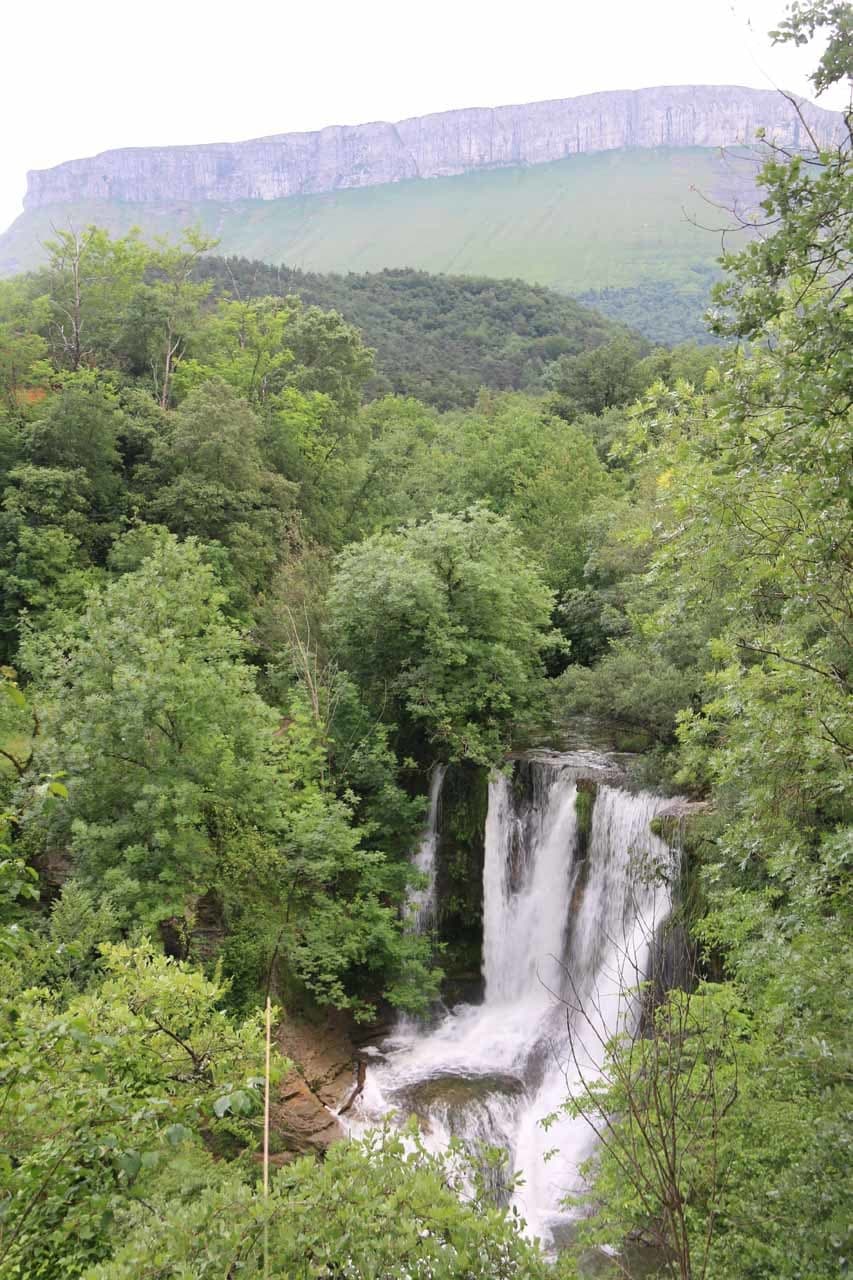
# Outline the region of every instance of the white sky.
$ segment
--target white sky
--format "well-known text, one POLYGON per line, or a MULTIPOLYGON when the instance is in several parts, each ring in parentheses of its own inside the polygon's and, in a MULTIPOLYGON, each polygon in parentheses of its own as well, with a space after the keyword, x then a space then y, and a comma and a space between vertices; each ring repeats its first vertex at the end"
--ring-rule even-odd
MULTIPOLYGON (((765 33, 783 16, 784 0, 487 0, 247 0, 3 0, 1 21, 0 118, 4 132, 0 166, 0 230, 20 212, 27 171, 115 147, 231 140, 333 124, 395 119, 457 107, 519 103, 605 90, 672 84, 713 83, 788 88, 810 97, 806 76, 816 62, 815 51, 771 47, 765 33)), ((841 96, 827 96, 822 105, 841 107, 841 96)))

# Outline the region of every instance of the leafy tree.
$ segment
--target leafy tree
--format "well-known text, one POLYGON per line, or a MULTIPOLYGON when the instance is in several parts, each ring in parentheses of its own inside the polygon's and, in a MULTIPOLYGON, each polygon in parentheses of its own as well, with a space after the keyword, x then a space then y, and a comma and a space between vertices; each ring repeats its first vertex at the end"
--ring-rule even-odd
POLYGON ((661 743, 674 743, 679 713, 699 697, 701 676, 697 670, 681 670, 665 658, 652 650, 624 642, 617 642, 595 667, 572 666, 561 676, 555 693, 563 714, 589 714, 625 727, 642 730, 661 743))
POLYGON ((253 1138, 249 1118, 259 1112, 258 1071, 262 1058, 258 1017, 236 1024, 222 1012, 223 985, 156 953, 148 943, 137 946, 103 945, 104 980, 90 993, 77 994, 66 1006, 46 989, 4 993, 0 1008, 0 1070, 5 1087, 0 1117, 0 1270, 8 1277, 80 1276, 92 1264, 110 1255, 116 1243, 117 1218, 128 1201, 146 1202, 171 1161, 201 1154, 201 1139, 244 1145, 253 1138))
POLYGON ((469 1169, 458 1146, 447 1160, 428 1153, 420 1141, 389 1133, 357 1142, 335 1144, 321 1164, 304 1158, 276 1173, 268 1202, 233 1174, 195 1194, 179 1190, 161 1216, 135 1210, 124 1217, 127 1238, 114 1260, 92 1271, 90 1280, 135 1280, 162 1275, 164 1265, 185 1276, 199 1277, 235 1271, 258 1275, 263 1269, 278 1280, 336 1276, 406 1278, 413 1270, 432 1280, 543 1280, 551 1271, 536 1247, 523 1238, 511 1214, 490 1205, 480 1186, 461 1195, 469 1169))
MULTIPOLYGON (((720 1226, 717 1214, 733 1160, 726 1119, 738 1100, 740 1042, 748 1037, 749 1021, 733 988, 725 984, 698 985, 694 991, 673 990, 652 1011, 650 1029, 639 1018, 610 1041, 604 1041, 602 1000, 596 993, 586 996, 570 983, 570 1007, 583 1028, 583 1038, 604 1050, 602 1070, 592 1075, 584 1049, 569 1041, 574 1094, 563 1106, 567 1114, 581 1116, 595 1133, 599 1146, 587 1164, 587 1174, 595 1179, 597 1212, 581 1224, 580 1234, 585 1244, 603 1245, 630 1232, 659 1251, 661 1274, 676 1280, 700 1280, 710 1274, 720 1226)), ((634 996, 649 999, 651 983, 634 996)))
POLYGON ((600 413, 608 409, 623 405, 634 399, 642 388, 638 366, 645 352, 640 344, 629 337, 618 336, 598 349, 577 355, 561 357, 549 374, 549 381, 556 394, 562 415, 568 417, 580 413, 600 413))
POLYGON ((288 341, 298 304, 293 300, 262 298, 245 302, 220 300, 214 311, 206 316, 192 339, 192 355, 184 360, 176 375, 176 386, 180 399, 189 390, 212 378, 222 378, 252 404, 261 405, 283 389, 295 358, 288 341))
POLYGON ((45 838, 68 843, 82 887, 111 897, 123 923, 131 919, 152 929, 165 925, 176 949, 189 950, 199 900, 211 893, 220 904, 230 936, 225 959, 242 981, 267 986, 272 973, 284 984, 309 990, 317 1000, 369 1013, 379 992, 405 1005, 423 1005, 435 990, 424 940, 403 935, 396 908, 405 891, 407 868, 370 845, 371 826, 358 827, 349 795, 337 796, 326 765, 330 753, 323 732, 298 696, 286 721, 255 693, 252 671, 242 658, 242 640, 220 613, 225 597, 198 544, 161 537, 140 566, 92 594, 84 611, 64 632, 27 639, 24 655, 44 701, 43 732, 36 745, 34 768, 50 773, 61 768, 67 780, 68 802, 44 820, 45 838))
MULTIPOLYGON (((263 297, 299 297, 306 307, 336 312, 362 333, 364 342, 375 354, 375 370, 364 388, 370 401, 392 394, 446 410, 473 406, 483 386, 498 391, 543 391, 547 370, 558 357, 596 348, 622 330, 595 310, 557 292, 518 280, 432 274, 408 269, 392 269, 368 274, 324 275, 232 257, 227 260, 208 255, 198 263, 198 277, 212 281, 215 295, 228 294, 244 302, 263 297)), ((659 310, 672 312, 672 288, 666 284, 659 310)), ((312 367, 307 347, 292 347, 300 363, 312 367)), ((694 327, 700 304, 694 300, 689 317, 694 327)), ((339 366, 328 346, 322 364, 332 355, 332 368, 339 366)), ((679 341, 678 328, 662 341, 679 341)), ((332 385, 310 384, 332 395, 332 385)))
POLYGON ((202 304, 210 288, 195 279, 196 264, 201 255, 215 247, 216 241, 207 238, 195 229, 187 229, 180 244, 173 245, 162 239, 146 255, 144 278, 129 298, 124 315, 124 324, 118 342, 131 373, 149 378, 153 393, 163 409, 172 404, 174 376, 186 352, 189 339, 200 323, 202 304))
POLYGON ((86 547, 93 526, 89 521, 91 487, 82 469, 69 470, 23 464, 10 470, 0 501, 0 585, 2 592, 0 623, 4 655, 11 660, 17 648, 22 612, 37 622, 78 608, 97 575, 92 571, 86 547))
MULTIPOLYGON (((233 825, 222 830, 226 840, 221 882, 232 931, 226 950, 226 963, 252 981, 255 990, 275 978, 293 994, 307 990, 316 1002, 351 1009, 358 1020, 375 1016, 375 1000, 381 992, 392 1005, 423 1012, 436 994, 440 973, 431 969, 428 939, 404 932, 396 905, 402 901, 410 872, 406 862, 394 862, 372 844, 376 821, 362 827, 355 825, 355 797, 347 791, 340 798, 327 769, 332 747, 305 694, 298 692, 291 700, 286 726, 281 732, 282 770, 277 784, 287 800, 281 835, 275 844, 243 826, 233 825)), ((399 813, 406 809, 402 797, 386 792, 399 813)), ((411 824, 414 805, 407 814, 411 824)))
MULTIPOLYGON (((788 156, 771 147, 762 175, 768 224, 763 235, 726 261, 727 279, 718 292, 718 327, 753 343, 708 377, 703 395, 686 383, 654 384, 630 420, 627 448, 641 477, 655 478, 656 497, 637 519, 650 556, 631 598, 632 635, 597 667, 602 688, 617 660, 635 666, 628 690, 640 702, 648 646, 675 632, 686 651, 706 632, 701 696, 678 714, 679 782, 709 793, 715 808, 689 852, 696 917, 692 922, 709 976, 731 980, 701 990, 715 1001, 734 991, 743 1019, 730 1063, 737 1076, 737 1098, 720 1117, 716 1142, 679 1167, 689 1182, 649 1215, 640 1203, 637 1177, 603 1155, 598 1190, 610 1230, 645 1231, 678 1208, 684 1227, 666 1241, 675 1252, 687 1241, 691 1275, 828 1278, 843 1270, 850 1243, 842 1205, 850 1188, 844 1121, 850 1102, 850 1003, 844 994, 842 939, 850 929, 850 425, 850 147, 843 137, 836 149, 788 156)), ((850 4, 792 4, 779 36, 799 42, 823 28, 830 42, 813 81, 823 87, 850 74, 850 4)), ((625 1097, 597 1100, 625 1137, 653 1132, 663 1104, 672 1141, 684 1142, 698 1113, 667 1086, 625 1113, 625 1097)), ((661 1045, 633 1056, 642 1088, 652 1080, 646 1054, 697 1046, 697 1036, 666 1034, 661 1045)), ((643 1148, 650 1162, 662 1161, 671 1147, 662 1135, 643 1148)), ((613 1047, 620 1071, 631 1070, 630 1050, 613 1047)))
POLYGON ((372 354, 364 345, 359 331, 334 312, 314 307, 296 309, 288 338, 295 357, 295 364, 289 383, 302 392, 315 392, 327 396, 343 421, 351 421, 361 404, 364 387, 373 369, 372 354))
POLYGON ((611 484, 586 433, 548 413, 540 400, 520 395, 493 395, 483 392, 474 411, 436 415, 413 401, 385 400, 369 407, 364 414, 373 438, 351 524, 368 528, 391 527, 406 519, 424 519, 435 511, 459 512, 473 502, 483 502, 497 512, 510 517, 549 584, 557 590, 580 584, 587 551, 586 520, 598 500, 606 495, 611 484))
POLYGON ((29 331, 24 327, 5 321, 0 321, 0 392, 6 411, 14 420, 22 416, 22 410, 30 403, 37 403, 46 393, 45 384, 49 378, 50 366, 44 358, 47 352, 47 344, 40 334, 29 331))
POLYGON ((164 539, 140 567, 92 595, 82 616, 56 637, 34 637, 25 645, 26 661, 43 692, 45 737, 39 748, 39 767, 66 769, 70 796, 63 818, 80 876, 86 883, 119 888, 124 903, 152 925, 173 914, 182 915, 194 896, 216 882, 218 811, 230 811, 252 826, 275 831, 281 820, 276 795, 277 717, 253 692, 251 671, 240 660, 240 639, 218 612, 224 596, 197 546, 164 539))
POLYGON ((108 544, 115 535, 124 512, 124 487, 118 443, 124 424, 116 398, 108 386, 100 385, 87 373, 69 379, 60 394, 52 398, 45 411, 37 416, 24 430, 24 447, 27 458, 36 466, 85 474, 90 508, 89 519, 94 528, 89 530, 86 541, 92 560, 102 561, 108 544))
POLYGON ((399 718, 406 732, 421 737, 432 749, 449 756, 490 762, 499 759, 517 720, 532 713, 540 691, 541 653, 548 640, 547 628, 552 597, 534 569, 526 561, 510 523, 477 506, 462 516, 438 515, 423 524, 410 524, 398 533, 377 535, 343 552, 329 598, 332 629, 342 664, 353 674, 373 704, 399 718))
POLYGON ((209 380, 192 393, 169 419, 167 435, 155 444, 147 485, 151 494, 146 513, 181 536, 195 536, 207 542, 218 542, 228 550, 233 567, 244 590, 254 591, 263 586, 285 547, 294 500, 294 486, 264 465, 260 445, 261 425, 249 405, 221 380, 209 380))
POLYGON ((42 293, 48 303, 45 330, 53 358, 62 367, 75 371, 87 366, 109 363, 119 339, 126 310, 135 291, 140 286, 148 259, 148 252, 136 234, 114 240, 101 228, 89 226, 81 232, 73 228, 57 230, 55 239, 45 244, 49 254, 48 265, 33 279, 33 291, 42 293))

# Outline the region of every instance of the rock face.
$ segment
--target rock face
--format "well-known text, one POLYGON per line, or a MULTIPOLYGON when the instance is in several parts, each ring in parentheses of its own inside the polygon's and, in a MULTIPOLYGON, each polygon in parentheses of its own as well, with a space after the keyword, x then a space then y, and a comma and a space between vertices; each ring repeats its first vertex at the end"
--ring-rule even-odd
POLYGON ((809 144, 807 128, 820 144, 838 137, 842 123, 840 114, 801 102, 802 119, 790 101, 775 91, 725 86, 682 86, 601 93, 524 105, 456 110, 390 123, 327 127, 316 132, 281 134, 238 143, 118 149, 29 173, 25 207, 93 200, 140 202, 266 200, 464 173, 473 170, 539 164, 579 154, 629 148, 730 146, 750 143, 760 127, 776 142, 793 149, 809 144))
POLYGON ((335 1114, 347 1101, 358 1081, 358 1053, 349 1034, 348 1024, 343 1016, 330 1013, 323 1017, 310 1021, 305 1018, 291 1017, 284 1020, 277 1033, 277 1043, 283 1055, 291 1060, 293 1068, 280 1083, 271 1108, 271 1121, 280 1160, 296 1154, 322 1154, 330 1144, 345 1136, 335 1114))

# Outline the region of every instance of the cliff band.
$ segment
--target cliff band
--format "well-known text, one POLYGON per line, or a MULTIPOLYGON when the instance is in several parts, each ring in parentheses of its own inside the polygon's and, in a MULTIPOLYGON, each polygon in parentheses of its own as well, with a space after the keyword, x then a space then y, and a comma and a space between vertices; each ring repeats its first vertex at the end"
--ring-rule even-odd
POLYGON ((456 175, 476 170, 541 164, 579 154, 630 148, 731 146, 751 143, 760 127, 774 141, 793 150, 809 144, 809 133, 821 145, 838 137, 842 116, 799 100, 799 110, 780 92, 721 86, 683 86, 601 93, 524 105, 456 110, 390 123, 332 126, 314 132, 278 134, 245 142, 118 149, 29 173, 25 208, 92 200, 139 202, 268 200, 426 178, 456 175))

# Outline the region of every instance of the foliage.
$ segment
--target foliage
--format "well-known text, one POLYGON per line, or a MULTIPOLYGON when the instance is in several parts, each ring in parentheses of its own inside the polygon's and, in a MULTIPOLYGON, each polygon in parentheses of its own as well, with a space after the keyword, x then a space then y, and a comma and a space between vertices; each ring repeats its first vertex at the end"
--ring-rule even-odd
MULTIPOLYGON (((573 155, 556 162, 501 169, 274 200, 164 203, 92 200, 61 211, 79 227, 92 220, 121 236, 136 225, 148 236, 178 236, 193 221, 219 240, 219 253, 303 268, 304 277, 283 266, 284 292, 298 293, 307 302, 336 310, 364 331, 391 383, 380 386, 445 406, 469 404, 481 385, 525 389, 527 373, 538 374, 537 334, 520 323, 522 363, 517 365, 511 328, 490 318, 506 298, 504 280, 522 280, 519 311, 539 285, 559 292, 548 305, 558 309, 566 296, 606 290, 600 305, 608 307, 615 289, 626 301, 612 319, 636 329, 654 343, 699 338, 710 284, 718 273, 719 236, 710 229, 705 193, 731 206, 754 207, 756 165, 737 153, 735 161, 715 148, 658 147, 573 155), (473 308, 451 291, 447 308, 435 305, 445 285, 428 286, 420 299, 417 282, 397 288, 383 276, 386 268, 473 277, 488 306, 473 308), (411 289, 413 304, 421 305, 429 326, 419 326, 405 300, 411 289), (442 337, 443 309, 452 311, 451 332, 442 337), (528 337, 533 338, 529 361, 522 358, 528 337), (314 272, 341 272, 341 277, 315 277, 314 272), (525 381, 513 380, 519 366, 525 381)), ((0 240, 0 272, 21 271, 42 260, 39 241, 51 237, 56 208, 29 209, 0 240)), ((237 272, 240 297, 250 296, 251 284, 237 272)), ((266 282, 260 268, 258 293, 280 293, 266 282)), ((603 331, 599 317, 586 322, 603 331)), ((575 314, 582 330, 585 310, 575 314)), ((225 271, 224 288, 233 289, 225 271)))
POLYGON ((190 536, 225 547, 242 598, 260 589, 269 579, 285 547, 298 487, 265 465, 261 445, 262 425, 249 406, 223 382, 212 378, 192 392, 171 417, 168 434, 154 445, 150 467, 140 474, 140 482, 151 494, 144 511, 152 523, 162 523, 180 537, 190 536))
POLYGON ((615 322, 619 323, 640 334, 649 342, 666 346, 688 341, 706 346, 714 340, 707 328, 705 313, 710 303, 711 287, 720 279, 717 265, 697 263, 677 281, 647 281, 627 286, 590 289, 578 295, 578 300, 615 322))
POLYGON ((621 406, 633 400, 641 389, 641 384, 638 366, 644 351, 636 342, 626 337, 616 337, 603 346, 600 351, 562 357, 549 372, 549 382, 561 405, 561 415, 568 418, 584 413, 599 414, 609 409, 621 406))
POLYGON ((379 711, 387 710, 410 733, 420 733, 433 748, 450 758, 490 762, 500 759, 516 722, 533 711, 539 691, 540 653, 546 644, 551 597, 535 570, 526 561, 510 522, 481 507, 473 507, 463 516, 437 515, 425 523, 406 525, 400 532, 377 535, 343 553, 329 596, 331 623, 341 659, 379 711))
POLYGON ((150 944, 103 946, 104 981, 91 993, 77 994, 66 1006, 45 988, 5 994, 0 1011, 0 1071, 5 1086, 0 1123, 0 1269, 8 1277, 78 1276, 90 1264, 110 1254, 115 1244, 116 1218, 128 1200, 146 1200, 166 1164, 185 1146, 221 1138, 246 1141, 259 1106, 256 1072, 262 1056, 258 1018, 236 1025, 220 1010, 223 986, 156 953, 150 944))
POLYGON ((527 396, 482 394, 473 411, 438 415, 410 400, 386 399, 368 407, 364 415, 373 439, 366 456, 365 473, 349 525, 393 528, 404 520, 424 519, 437 511, 457 513, 476 500, 511 519, 548 584, 556 590, 580 584, 587 553, 586 521, 592 509, 613 489, 587 432, 552 415, 541 401, 527 396))
MULTIPOLYGON (((564 714, 589 714, 625 727, 643 730, 661 743, 674 742, 678 713, 699 699, 698 672, 680 670, 663 656, 648 650, 638 651, 637 647, 620 641, 593 667, 572 665, 559 679, 553 690, 553 695, 564 714)), ((587 654, 582 651, 577 656, 580 663, 587 654)))
MULTIPOLYGON (((675 781, 707 793, 715 804, 690 871, 702 891, 691 902, 707 978, 692 995, 672 993, 657 1014, 656 1036, 613 1044, 603 1093, 588 1097, 592 1122, 607 1129, 595 1173, 590 1238, 649 1233, 665 1246, 668 1271, 678 1276, 827 1278, 842 1272, 851 1245, 843 1205, 850 1192, 848 1147, 850 1007, 842 939, 850 930, 850 459, 853 392, 850 359, 850 139, 834 149, 788 156, 771 146, 762 176, 766 222, 762 236, 724 261, 727 277, 717 292, 717 330, 752 342, 705 378, 704 384, 655 382, 628 415, 616 447, 634 482, 633 494, 602 541, 603 562, 613 564, 613 532, 643 551, 624 587, 631 633, 614 644, 593 671, 572 671, 562 680, 601 704, 620 667, 628 679, 620 701, 639 706, 656 687, 647 677, 650 657, 668 652, 678 671, 696 676, 690 703, 681 695, 662 705, 661 725, 678 734, 675 781), (716 1026, 714 1008, 736 1012, 736 1033, 712 1060, 692 1061, 716 1026), (712 1065, 730 1099, 724 1108, 691 1102, 712 1065), (698 1022, 674 1032, 670 1020, 689 1000, 698 1022)), ((830 39, 814 80, 823 87, 851 74, 849 4, 792 4, 778 37, 801 42, 820 27, 830 39)), ((589 562, 594 574, 603 564, 598 551, 589 562)))
MULTIPOLYGON (((848 1258, 849 975, 851 442, 850 145, 813 154, 767 151, 763 234, 724 261, 714 328, 748 346, 649 348, 548 292, 527 285, 400 272, 327 278, 207 257, 213 242, 190 230, 178 245, 87 231, 56 234, 44 270, 0 287, 0 622, 8 667, 0 689, 0 1271, 13 1277, 262 1274, 265 1236, 273 1275, 542 1275, 542 1263, 454 1148, 447 1162, 427 1154, 415 1134, 390 1133, 279 1169, 268 1201, 256 1191, 258 1003, 270 989, 292 1006, 332 1005, 354 1020, 428 1007, 439 989, 428 938, 404 931, 403 907, 425 802, 418 788, 436 758, 463 765, 449 776, 447 822, 469 855, 441 869, 448 952, 459 976, 477 943, 485 777, 550 698, 556 719, 589 712, 641 731, 654 746, 638 767, 709 801, 699 841, 684 840, 685 916, 699 953, 689 990, 644 990, 638 1025, 606 1046, 605 1068, 567 1103, 600 1133, 579 1241, 655 1240, 664 1270, 683 1279, 829 1280, 848 1258)), ((829 38, 816 89, 849 75, 850 5, 821 0, 791 5, 777 39, 829 38)))
MULTIPOLYGON (((725 1141, 726 1118, 738 1099, 738 1041, 747 1035, 748 1025, 735 991, 723 984, 669 992, 654 1012, 650 1034, 642 1034, 638 1023, 606 1044, 602 1070, 593 1077, 586 1066, 582 1051, 571 1042, 574 1089, 563 1110, 586 1119, 601 1144, 586 1169, 594 1179, 598 1212, 580 1227, 583 1244, 605 1244, 629 1230, 660 1251, 663 1273, 678 1280, 702 1280, 709 1272, 713 1220, 733 1156, 725 1141)), ((602 1011, 594 996, 578 1008, 586 1038, 602 1042, 602 1011)))
POLYGON ((267 969, 280 951, 291 973, 322 1001, 369 1010, 358 990, 366 985, 371 994, 387 983, 392 996, 404 1003, 422 1004, 433 986, 419 941, 404 936, 386 895, 402 897, 406 875, 380 852, 365 846, 371 831, 354 823, 350 798, 337 799, 325 776, 323 734, 295 699, 287 727, 253 689, 252 671, 241 658, 241 641, 219 612, 224 596, 197 546, 166 537, 140 566, 90 598, 86 611, 69 631, 27 643, 27 660, 45 699, 44 734, 36 746, 36 767, 49 770, 61 760, 67 780, 68 804, 44 820, 45 838, 66 840, 83 886, 111 894, 117 909, 153 929, 167 922, 182 949, 188 948, 200 899, 219 892, 237 928, 251 907, 255 936, 263 938, 267 969), (424 989, 416 993, 408 968, 413 964, 424 989))
POLYGON ((296 295, 313 308, 334 309, 361 331, 368 346, 376 351, 376 371, 367 388, 371 399, 390 393, 446 409, 472 405, 482 386, 499 391, 541 389, 544 371, 558 356, 595 348, 619 330, 588 308, 547 289, 518 280, 503 280, 476 276, 436 275, 405 269, 388 269, 369 274, 323 275, 236 258, 206 258, 201 266, 204 278, 213 280, 215 291, 223 290, 240 298, 296 295))
POLYGON ((193 1196, 180 1195, 157 1216, 137 1211, 127 1215, 128 1238, 113 1261, 90 1272, 89 1280, 139 1280, 177 1274, 189 1277, 262 1274, 265 1239, 268 1243, 268 1276, 291 1280, 307 1280, 311 1277, 407 1277, 415 1273, 431 1280, 538 1280, 550 1274, 543 1257, 518 1232, 512 1216, 489 1205, 480 1191, 460 1197, 469 1173, 464 1154, 458 1147, 445 1159, 429 1154, 419 1140, 388 1131, 360 1142, 334 1145, 322 1163, 304 1159, 277 1172, 266 1203, 247 1184, 232 1177, 193 1196))
POLYGON ((40 768, 65 767, 70 799, 62 817, 81 876, 95 884, 119 889, 125 905, 152 923, 183 910, 188 895, 206 890, 216 863, 216 812, 238 813, 253 824, 275 828, 277 812, 274 796, 275 714, 253 693, 250 670, 239 660, 240 640, 220 616, 223 595, 196 545, 164 540, 139 568, 91 596, 83 614, 64 635, 32 637, 25 650, 29 671, 37 677, 45 699, 45 738, 37 745, 40 768))
POLYGON ((85 367, 108 363, 120 333, 125 314, 142 282, 147 254, 136 233, 115 240, 101 227, 89 226, 84 231, 53 229, 55 237, 43 245, 48 255, 47 265, 35 276, 34 290, 46 300, 46 335, 52 357, 58 365, 76 371, 85 367))

